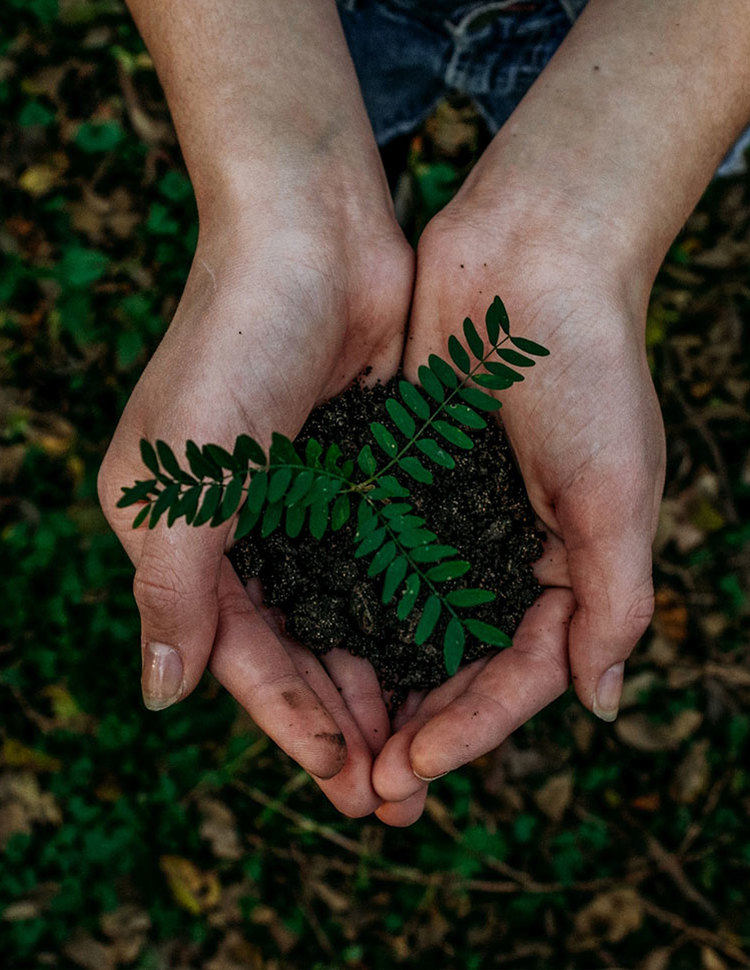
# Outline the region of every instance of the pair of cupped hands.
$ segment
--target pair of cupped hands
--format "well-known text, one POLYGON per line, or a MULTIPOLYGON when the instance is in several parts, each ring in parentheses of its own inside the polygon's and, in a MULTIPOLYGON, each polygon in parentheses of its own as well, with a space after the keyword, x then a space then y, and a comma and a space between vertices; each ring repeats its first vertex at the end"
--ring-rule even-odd
POLYGON ((510 733, 564 692, 571 680, 583 705, 608 722, 617 715, 625 661, 652 616, 651 550, 663 480, 663 428, 643 345, 649 281, 635 281, 596 247, 584 214, 551 206, 549 217, 525 222, 522 206, 490 202, 471 179, 450 205, 429 223, 414 253, 386 205, 362 212, 348 200, 328 206, 317 198, 279 213, 237 210, 202 222, 195 258, 174 319, 122 415, 100 473, 100 496, 105 513, 136 568, 134 590, 142 621, 143 688, 146 705, 157 710, 188 697, 207 666, 276 743, 310 773, 333 804, 349 817, 374 813, 385 823, 402 827, 416 821, 423 809, 429 782, 497 747, 510 733), (411 694, 392 722, 370 663, 338 648, 319 660, 284 634, 283 621, 263 606, 260 589, 243 587, 225 555, 232 542, 232 522, 217 528, 159 524, 154 530, 132 528, 133 510, 115 508, 123 487, 144 476, 138 441, 164 439, 181 455, 187 438, 231 447, 238 433, 249 433, 267 445, 274 430, 294 437, 315 405, 340 392, 368 368, 369 380, 386 379, 402 365, 411 380, 431 352, 442 354, 468 314, 480 326, 495 292, 506 302, 513 330, 547 346, 551 353, 502 396, 504 422, 536 514, 548 540, 535 570, 544 590, 516 631, 512 647, 468 666, 431 693, 411 694))

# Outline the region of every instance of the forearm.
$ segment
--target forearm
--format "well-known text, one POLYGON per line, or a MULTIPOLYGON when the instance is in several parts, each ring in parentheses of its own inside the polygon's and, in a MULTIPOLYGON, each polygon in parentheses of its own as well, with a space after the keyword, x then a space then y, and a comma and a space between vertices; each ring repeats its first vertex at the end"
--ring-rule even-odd
POLYGON ((592 0, 538 81, 491 144, 463 190, 463 200, 490 208, 498 197, 512 210, 512 198, 520 200, 515 224, 547 231, 550 219, 559 218, 563 232, 577 223, 581 231, 573 244, 588 245, 604 259, 623 260, 646 276, 655 273, 670 243, 695 204, 730 144, 750 118, 750 6, 743 0, 607 0, 592 0))
POLYGON ((128 0, 129 7, 152 55, 169 104, 184 157, 194 185, 201 217, 218 206, 279 205, 292 209, 303 203, 311 207, 333 201, 334 194, 346 204, 351 196, 360 199, 365 187, 376 205, 389 206, 388 192, 371 130, 333 0, 223 0, 211 3, 199 0, 128 0), (296 186, 303 198, 289 199, 290 187, 296 186))

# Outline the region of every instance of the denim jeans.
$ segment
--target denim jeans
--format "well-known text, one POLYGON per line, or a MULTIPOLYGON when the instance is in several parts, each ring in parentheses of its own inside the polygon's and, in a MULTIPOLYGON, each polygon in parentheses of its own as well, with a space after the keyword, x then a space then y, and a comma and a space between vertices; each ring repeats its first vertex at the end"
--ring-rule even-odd
MULTIPOLYGON (((459 93, 470 97, 494 134, 505 122, 562 41, 587 0, 508 0, 461 2, 457 0, 338 0, 341 19, 375 135, 380 146, 415 130, 447 93, 459 93)), ((744 151, 750 147, 750 128, 726 156, 717 175, 739 174, 746 171, 744 151)))

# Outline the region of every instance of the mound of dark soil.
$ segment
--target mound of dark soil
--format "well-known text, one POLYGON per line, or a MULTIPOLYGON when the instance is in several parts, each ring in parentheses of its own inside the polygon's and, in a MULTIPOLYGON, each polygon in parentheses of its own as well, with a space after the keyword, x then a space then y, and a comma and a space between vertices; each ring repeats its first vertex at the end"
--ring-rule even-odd
MULTIPOLYGON (((263 584, 265 602, 284 611, 287 632, 319 655, 339 646, 370 660, 384 689, 394 691, 396 702, 410 689, 430 689, 447 679, 441 645, 446 619, 442 616, 430 641, 417 647, 412 639, 420 613, 419 605, 403 623, 396 616, 397 595, 388 606, 381 603, 382 576, 367 577, 370 558, 354 559, 355 514, 338 532, 327 531, 321 542, 314 539, 306 528, 293 540, 280 529, 263 540, 256 531, 237 543, 229 555, 243 582, 257 576, 263 584)), ((457 466, 449 471, 429 464, 435 479, 431 486, 406 479, 414 509, 443 543, 454 545, 473 568, 464 576, 442 586, 446 589, 468 586, 496 591, 496 601, 461 613, 493 623, 512 637, 526 609, 534 602, 541 590, 530 565, 542 554, 542 537, 501 426, 491 418, 487 430, 471 432, 476 447, 468 451, 451 448, 457 466)), ((325 446, 336 441, 346 458, 355 458, 364 443, 371 440, 369 425, 372 420, 388 421, 384 401, 395 389, 395 383, 365 389, 357 384, 313 412, 295 443, 302 448, 311 436, 325 446)), ((463 662, 469 662, 494 649, 468 636, 463 662)))

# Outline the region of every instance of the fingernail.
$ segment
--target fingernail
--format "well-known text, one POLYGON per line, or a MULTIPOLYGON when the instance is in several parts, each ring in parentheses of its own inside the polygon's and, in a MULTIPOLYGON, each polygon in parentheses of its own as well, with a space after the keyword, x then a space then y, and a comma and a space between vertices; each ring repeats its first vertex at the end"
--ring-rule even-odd
POLYGON ((438 779, 443 777, 448 774, 448 771, 445 771, 431 777, 425 777, 421 775, 414 771, 414 774, 416 778, 425 783, 430 783, 438 779))
POLYGON ((183 666, 180 654, 171 646, 161 643, 147 643, 144 650, 142 680, 142 688, 144 703, 149 710, 156 711, 162 710, 172 705, 179 697, 182 690, 183 666))
POLYGON ((624 662, 620 662, 610 667, 601 677, 598 684, 593 704, 593 713, 605 722, 611 722, 615 720, 618 714, 620 700, 622 692, 624 673, 624 662))

